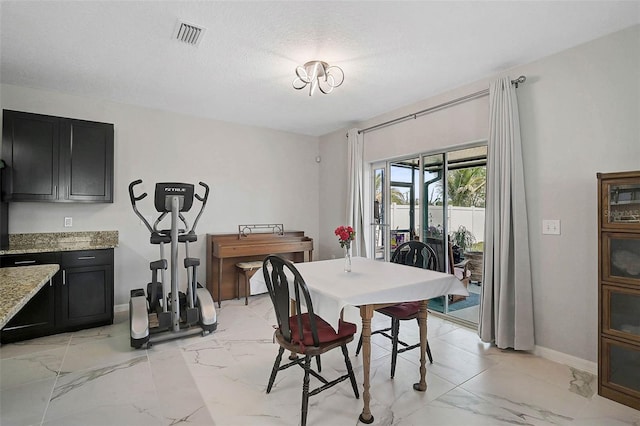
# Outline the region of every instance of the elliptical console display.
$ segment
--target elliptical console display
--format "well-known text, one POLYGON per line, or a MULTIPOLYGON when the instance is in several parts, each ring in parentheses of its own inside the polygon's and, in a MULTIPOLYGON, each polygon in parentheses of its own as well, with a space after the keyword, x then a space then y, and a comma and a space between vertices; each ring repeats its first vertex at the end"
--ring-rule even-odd
POLYGON ((193 184, 172 182, 155 184, 154 205, 159 215, 152 226, 137 208, 136 203, 146 197, 147 193, 136 196, 133 188, 143 180, 137 180, 129 184, 129 194, 133 210, 150 232, 150 244, 159 245, 160 256, 158 260, 150 262, 151 282, 147 284, 146 291, 142 288, 131 290, 130 307, 130 324, 131 346, 138 349, 145 344, 150 347, 152 343, 199 333, 205 334, 214 331, 217 327, 216 313, 213 301, 208 291, 197 282, 197 267, 201 264, 199 259, 189 257, 189 243, 197 241, 196 226, 204 210, 209 194, 209 187, 203 182, 198 183, 204 190, 204 196, 196 194, 193 184), (186 291, 181 293, 178 279, 178 244, 185 244, 185 256, 182 266, 186 269, 187 281, 186 291), (200 210, 191 228, 182 213, 192 209, 194 198, 201 203, 200 210), (172 223, 170 229, 158 229, 159 225, 168 214, 172 223), (164 244, 170 244, 170 265, 165 257, 164 244), (167 284, 165 271, 170 268, 170 280, 167 284))

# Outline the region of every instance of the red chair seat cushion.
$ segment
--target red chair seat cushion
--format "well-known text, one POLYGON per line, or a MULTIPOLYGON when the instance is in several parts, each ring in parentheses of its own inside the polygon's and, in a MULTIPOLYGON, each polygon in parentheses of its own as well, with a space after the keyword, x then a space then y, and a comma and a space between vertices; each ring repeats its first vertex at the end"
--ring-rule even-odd
POLYGON ((415 318, 419 310, 420 305, 420 301, 416 301, 412 302, 406 302, 378 309, 378 312, 382 313, 388 316, 396 318, 400 320, 407 319, 411 319, 415 318))
MULTIPOLYGON (((352 336, 356 333, 356 325, 352 323, 339 320, 339 327, 337 333, 333 327, 320 317, 315 314, 315 321, 317 329, 319 344, 325 344, 329 343, 352 336)), ((301 314, 303 331, 303 339, 300 343, 297 315, 289 317, 289 326, 291 331, 292 343, 301 344, 304 346, 314 346, 313 336, 311 331, 310 318, 308 313, 301 314)))

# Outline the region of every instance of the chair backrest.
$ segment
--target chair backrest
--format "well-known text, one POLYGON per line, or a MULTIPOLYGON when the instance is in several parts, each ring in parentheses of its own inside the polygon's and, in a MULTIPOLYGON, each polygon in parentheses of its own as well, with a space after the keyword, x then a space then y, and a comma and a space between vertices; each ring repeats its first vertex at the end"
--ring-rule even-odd
POLYGON ((318 346, 319 342, 316 321, 310 296, 307 286, 299 272, 291 262, 277 255, 268 255, 263 262, 263 272, 266 285, 273 304, 279 329, 286 341, 290 342, 304 342, 303 328, 303 317, 306 310, 311 330, 314 346, 318 346), (298 336, 293 336, 289 321, 291 314, 291 300, 295 303, 298 336), (293 297, 291 297, 290 291, 293 291, 293 297))
POLYGON ((428 245, 422 242, 414 240, 404 243, 397 247, 392 256, 391 262, 403 264, 432 270, 439 271, 439 265, 438 258, 434 249, 428 245))
POLYGON ((438 272, 447 272, 446 269, 447 269, 445 261, 445 247, 442 238, 428 237, 426 239, 426 244, 436 253, 436 257, 438 261, 438 272))

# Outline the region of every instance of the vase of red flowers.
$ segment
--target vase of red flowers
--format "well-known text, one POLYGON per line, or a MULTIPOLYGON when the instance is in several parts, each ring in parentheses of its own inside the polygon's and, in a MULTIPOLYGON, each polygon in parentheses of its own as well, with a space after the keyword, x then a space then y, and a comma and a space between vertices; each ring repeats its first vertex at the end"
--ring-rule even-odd
POLYGON ((338 235, 339 242, 341 246, 345 251, 345 264, 344 268, 345 272, 351 272, 351 241, 353 241, 355 237, 355 233, 354 229, 350 226, 340 226, 333 231, 337 237, 338 235))

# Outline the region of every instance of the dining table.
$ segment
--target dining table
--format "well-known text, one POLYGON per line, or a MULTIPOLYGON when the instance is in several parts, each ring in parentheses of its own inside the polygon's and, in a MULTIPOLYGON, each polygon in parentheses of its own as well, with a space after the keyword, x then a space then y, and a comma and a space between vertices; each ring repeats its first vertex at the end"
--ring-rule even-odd
MULTIPOLYGON (((413 389, 417 391, 427 391, 426 374, 427 314, 428 299, 449 295, 469 296, 468 291, 454 275, 400 264, 356 256, 352 258, 351 272, 344 271, 345 259, 334 259, 300 263, 295 264, 309 290, 315 314, 320 316, 337 330, 342 311, 347 305, 359 308, 362 324, 363 388, 363 410, 359 417, 360 422, 371 424, 375 419, 370 410, 371 393, 370 386, 371 340, 371 322, 375 310, 387 306, 404 302, 421 301, 418 317, 420 337, 420 377, 418 382, 413 384, 413 389)), ((251 294, 265 293, 267 289, 262 271, 258 271, 250 280, 251 294)))

